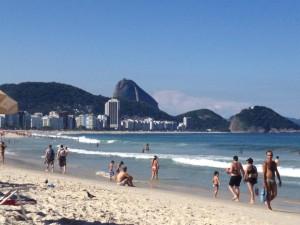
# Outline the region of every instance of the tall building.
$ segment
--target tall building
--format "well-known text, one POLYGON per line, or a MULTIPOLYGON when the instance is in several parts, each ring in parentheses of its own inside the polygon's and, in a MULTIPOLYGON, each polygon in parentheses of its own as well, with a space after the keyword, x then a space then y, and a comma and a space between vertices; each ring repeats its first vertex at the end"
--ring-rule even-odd
POLYGON ((105 115, 109 116, 110 124, 110 128, 118 130, 120 127, 120 101, 116 99, 110 99, 105 105, 105 115))

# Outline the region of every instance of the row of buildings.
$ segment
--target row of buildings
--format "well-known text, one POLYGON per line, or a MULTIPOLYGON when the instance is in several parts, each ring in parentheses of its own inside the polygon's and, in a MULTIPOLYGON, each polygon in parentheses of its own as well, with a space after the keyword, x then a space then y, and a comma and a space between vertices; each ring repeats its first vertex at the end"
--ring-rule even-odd
POLYGON ((176 121, 158 121, 151 118, 129 119, 131 118, 120 120, 120 102, 116 99, 110 99, 105 105, 104 115, 84 114, 76 115, 71 115, 66 112, 57 112, 53 111, 46 115, 39 113, 30 114, 24 110, 12 115, 0 115, 0 128, 5 129, 17 129, 56 130, 72 130, 76 129, 97 130, 117 130, 140 131, 161 131, 166 130, 170 131, 188 128, 189 124, 189 118, 184 117, 183 123, 178 124, 176 121))

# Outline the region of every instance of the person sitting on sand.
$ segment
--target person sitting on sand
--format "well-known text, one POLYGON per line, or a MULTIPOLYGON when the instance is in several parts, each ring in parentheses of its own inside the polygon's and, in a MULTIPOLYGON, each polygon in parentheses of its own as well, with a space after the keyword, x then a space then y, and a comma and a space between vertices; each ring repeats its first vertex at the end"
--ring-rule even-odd
POLYGON ((277 195, 277 184, 275 179, 275 175, 276 173, 279 182, 279 186, 281 186, 281 180, 280 175, 277 168, 277 165, 274 160, 273 162, 272 156, 273 158, 273 152, 270 150, 269 149, 266 153, 267 158, 263 165, 264 189, 265 188, 267 192, 266 198, 266 202, 268 209, 272 210, 271 206, 271 202, 277 195))
POLYGON ((226 171, 231 176, 230 178, 229 185, 229 189, 233 196, 232 200, 239 201, 240 195, 240 185, 242 178, 242 176, 243 178, 245 173, 243 167, 239 161, 238 163, 238 156, 234 156, 233 159, 233 160, 230 166, 226 171))
POLYGON ((46 172, 50 171, 49 170, 49 167, 51 167, 51 171, 53 174, 54 170, 54 167, 55 153, 52 147, 52 145, 49 145, 45 152, 45 157, 44 164, 46 164, 46 172))
POLYGON ((133 184, 133 177, 128 174, 127 171, 127 167, 125 167, 127 166, 123 167, 119 174, 118 173, 117 178, 116 180, 118 184, 123 186, 127 185, 131 187, 136 187, 133 184))
POLYGON ((4 164, 5 158, 5 150, 7 146, 6 146, 4 141, 1 141, 0 146, 0 153, 2 164, 4 164))
POLYGON ((152 173, 151 180, 156 179, 157 181, 158 177, 158 173, 159 167, 158 156, 157 158, 156 154, 152 160, 151 165, 151 169, 152 173))
POLYGON ((66 158, 68 154, 68 149, 66 146, 64 149, 63 145, 61 145, 57 152, 57 157, 61 171, 64 175, 66 172, 66 158))
POLYGON ((219 176, 219 172, 217 171, 215 171, 213 177, 212 181, 214 190, 214 197, 217 198, 217 196, 219 189, 220 183, 219 176))

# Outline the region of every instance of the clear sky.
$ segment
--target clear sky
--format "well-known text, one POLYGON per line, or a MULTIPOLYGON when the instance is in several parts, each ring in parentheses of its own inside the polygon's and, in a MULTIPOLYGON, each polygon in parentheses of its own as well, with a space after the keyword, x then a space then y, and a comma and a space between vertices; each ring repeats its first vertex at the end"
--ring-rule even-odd
POLYGON ((141 87, 157 99, 160 108, 173 115, 200 108, 209 108, 226 117, 239 112, 241 108, 256 105, 262 105, 272 108, 285 116, 300 118, 300 0, 268 1, 264 0, 238 1, 202 1, 198 0, 192 1, 161 0, 157 1, 127 0, 112 1, 90 0, 54 0, 44 1, 0 0, 0 71, 1 83, 18 83, 26 81, 53 81, 71 84, 96 94, 111 96, 116 83, 123 78, 132 79, 141 87))

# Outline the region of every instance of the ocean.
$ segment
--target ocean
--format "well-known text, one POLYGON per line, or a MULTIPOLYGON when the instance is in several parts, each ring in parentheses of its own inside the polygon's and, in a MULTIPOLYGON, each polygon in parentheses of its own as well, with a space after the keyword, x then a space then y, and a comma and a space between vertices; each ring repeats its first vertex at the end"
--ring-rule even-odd
MULTIPOLYGON (((122 160, 128 168, 128 172, 133 175, 137 185, 148 186, 151 173, 151 160, 154 155, 158 155, 160 166, 158 188, 176 188, 185 191, 193 190, 193 192, 211 190, 212 186, 211 180, 214 170, 220 171, 221 193, 226 199, 230 197, 227 186, 229 178, 224 169, 229 167, 233 155, 238 155, 241 163, 245 165, 247 158, 252 157, 259 172, 262 172, 262 164, 265 159, 265 152, 269 149, 273 150, 274 156, 280 156, 280 164, 279 171, 281 175, 283 184, 278 195, 286 202, 294 202, 294 207, 300 207, 300 133, 258 134, 207 133, 87 133, 67 134, 61 133, 55 134, 42 132, 44 133, 35 133, 33 137, 10 140, 7 149, 8 157, 13 160, 17 160, 23 164, 42 169, 44 152, 48 144, 55 146, 62 144, 69 147, 70 153, 67 160, 68 164, 68 174, 94 179, 102 179, 94 174, 98 171, 107 171, 109 161, 114 160, 117 164, 122 160), (150 143, 150 153, 142 153, 142 149, 146 143, 150 143)), ((241 188, 244 198, 248 200, 248 194, 246 185, 242 183, 241 188)), ((257 187, 262 188, 262 174, 260 173, 257 187)))

